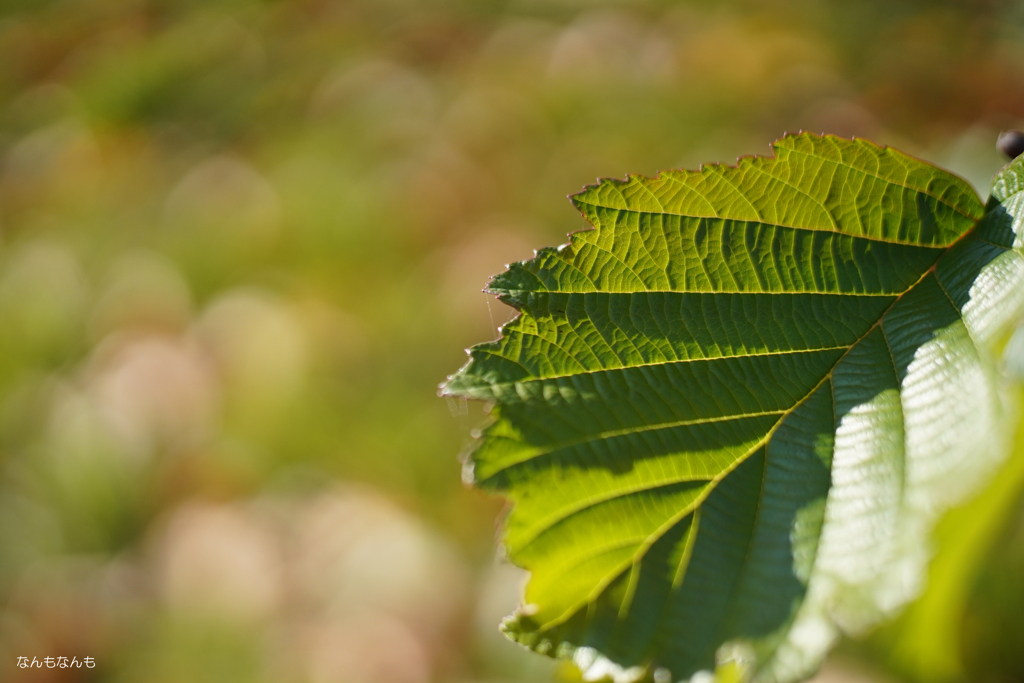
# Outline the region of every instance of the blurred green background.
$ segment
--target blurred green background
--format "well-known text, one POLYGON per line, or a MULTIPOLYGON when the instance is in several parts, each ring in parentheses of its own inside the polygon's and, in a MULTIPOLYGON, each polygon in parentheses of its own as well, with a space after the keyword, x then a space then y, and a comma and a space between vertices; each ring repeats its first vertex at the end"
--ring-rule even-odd
MULTIPOLYGON (((706 1, 606 0, 3 0, 0 4, 0 681, 411 683, 573 680, 575 673, 503 640, 495 625, 516 604, 523 575, 494 556, 502 502, 463 488, 457 456, 484 419, 479 406, 439 399, 435 386, 464 361, 463 347, 493 338, 511 311, 480 292, 488 276, 585 226, 564 197, 600 176, 619 176, 767 153, 770 140, 797 130, 864 136, 945 166, 969 179, 982 194, 1003 162, 994 149, 996 134, 1024 118, 1024 11, 1019 3, 808 0, 706 1), (18 656, 91 656, 95 669, 18 669, 18 656)), ((990 492, 943 524, 931 592, 903 618, 864 643, 844 645, 822 680, 1024 680, 1023 446, 990 492)), ((1008 374, 1024 375, 1023 339, 1009 344, 1008 374)))

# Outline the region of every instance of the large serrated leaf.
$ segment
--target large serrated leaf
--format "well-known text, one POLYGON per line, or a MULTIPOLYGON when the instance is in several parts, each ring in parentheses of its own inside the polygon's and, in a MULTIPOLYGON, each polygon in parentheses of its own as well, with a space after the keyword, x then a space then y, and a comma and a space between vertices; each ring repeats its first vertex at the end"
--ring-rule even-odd
POLYGON ((542 653, 575 659, 589 678, 682 680, 729 664, 762 681, 794 681, 812 673, 839 632, 863 629, 914 596, 928 552, 927 535, 937 516, 981 482, 1002 453, 997 384, 985 349, 1021 305, 1024 283, 1019 217, 1024 165, 1013 163, 998 178, 987 208, 964 181, 941 169, 867 141, 799 134, 774 143, 775 157, 741 159, 737 165, 602 182, 571 198, 595 229, 573 234, 569 246, 547 249, 495 278, 488 289, 522 312, 497 341, 472 348, 470 362, 443 386, 446 393, 494 402, 496 415, 471 456, 475 484, 513 500, 504 540, 510 559, 531 572, 523 606, 502 626, 513 639, 542 653))

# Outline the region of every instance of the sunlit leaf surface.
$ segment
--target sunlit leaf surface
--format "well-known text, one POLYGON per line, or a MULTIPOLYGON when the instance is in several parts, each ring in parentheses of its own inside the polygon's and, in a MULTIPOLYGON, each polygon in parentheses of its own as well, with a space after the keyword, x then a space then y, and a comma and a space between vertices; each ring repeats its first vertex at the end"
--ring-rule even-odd
POLYGON ((1000 174, 987 209, 964 181, 938 168, 865 141, 800 134, 775 142, 774 156, 620 181, 607 179, 571 198, 595 229, 574 234, 568 246, 544 250, 493 279, 489 289, 521 312, 497 341, 472 348, 470 362, 444 386, 446 393, 494 402, 494 418, 471 457, 473 482, 514 502, 503 539, 511 560, 532 572, 523 605, 502 627, 513 639, 544 654, 573 658, 588 678, 685 680, 701 672, 739 670, 760 680, 793 681, 812 673, 839 632, 861 630, 902 604, 918 590, 934 518, 985 478, 1002 451, 997 387, 985 347, 1020 306, 1024 285, 1019 216, 1022 165, 1014 163, 1000 174))

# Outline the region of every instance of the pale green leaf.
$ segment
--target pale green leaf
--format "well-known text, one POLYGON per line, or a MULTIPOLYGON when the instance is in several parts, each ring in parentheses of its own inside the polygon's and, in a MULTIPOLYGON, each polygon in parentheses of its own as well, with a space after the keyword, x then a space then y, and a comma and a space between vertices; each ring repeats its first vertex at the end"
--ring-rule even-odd
POLYGON ((937 516, 984 480, 1002 453, 998 392, 986 346, 1024 298, 1019 163, 1003 171, 987 209, 963 180, 923 162, 865 141, 800 134, 777 141, 772 158, 744 158, 736 165, 601 182, 572 198, 593 227, 494 278, 488 289, 521 311, 499 340, 472 348, 470 362, 444 385, 446 393, 493 402, 494 417, 471 457, 474 483, 513 501, 503 541, 511 560, 532 572, 522 607, 502 626, 513 639, 540 652, 574 659, 588 678, 686 680, 703 671, 791 682, 812 673, 839 632, 863 630, 916 594, 928 553, 927 536, 937 516))
MULTIPOLYGON (((973 588, 991 556, 995 544, 1024 493, 1024 430, 1018 414, 1013 454, 1005 459, 997 473, 969 503, 958 507, 943 516, 933 535, 935 548, 928 570, 925 591, 901 612, 899 618, 874 631, 862 646, 904 680, 922 683, 950 683, 978 678, 964 663, 963 648, 964 624, 973 588)), ((1019 409, 1022 397, 1019 390, 1010 393, 1007 410, 1019 409)))

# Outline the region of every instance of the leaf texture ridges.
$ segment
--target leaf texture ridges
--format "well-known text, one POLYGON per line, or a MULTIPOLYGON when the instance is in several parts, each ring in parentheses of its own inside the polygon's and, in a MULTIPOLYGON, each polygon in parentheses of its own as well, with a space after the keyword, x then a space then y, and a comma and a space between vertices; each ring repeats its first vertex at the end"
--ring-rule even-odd
POLYGON ((988 206, 958 177, 899 152, 863 141, 799 133, 774 143, 774 157, 743 158, 736 164, 599 182, 571 199, 595 229, 575 233, 566 247, 545 250, 494 278, 488 289, 521 312, 497 341, 471 348, 469 362, 442 387, 445 393, 494 402, 494 417, 470 457, 475 485, 507 496, 514 504, 503 539, 510 559, 531 572, 523 606, 502 625, 508 636, 544 654, 574 658, 589 678, 681 680, 737 661, 755 680, 793 682, 812 673, 839 632, 862 630, 913 596, 927 556, 927 533, 941 511, 964 497, 997 464, 1001 451, 998 386, 985 347, 1023 305, 1024 165, 1015 161, 997 177, 988 206))

